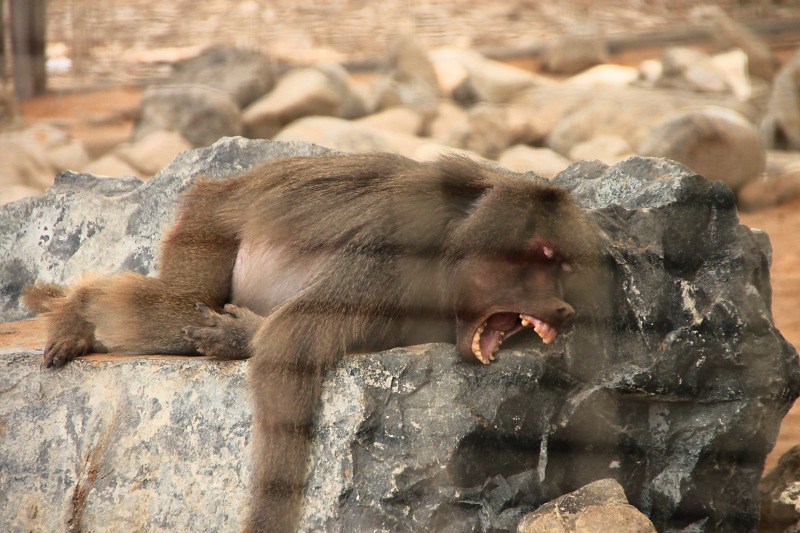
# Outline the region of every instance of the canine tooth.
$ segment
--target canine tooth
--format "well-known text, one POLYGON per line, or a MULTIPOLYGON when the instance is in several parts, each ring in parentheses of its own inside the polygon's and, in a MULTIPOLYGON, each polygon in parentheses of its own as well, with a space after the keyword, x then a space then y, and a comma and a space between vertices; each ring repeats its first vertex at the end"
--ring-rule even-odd
POLYGON ((562 271, 566 272, 567 273, 573 272, 573 268, 571 264, 564 262, 566 263, 562 263, 561 266, 562 271))
POLYGON ((527 319, 523 318, 522 317, 521 323, 523 327, 530 325, 530 323, 527 319))
POLYGON ((545 245, 542 249, 543 254, 548 258, 553 258, 555 254, 554 253, 553 249, 545 245))

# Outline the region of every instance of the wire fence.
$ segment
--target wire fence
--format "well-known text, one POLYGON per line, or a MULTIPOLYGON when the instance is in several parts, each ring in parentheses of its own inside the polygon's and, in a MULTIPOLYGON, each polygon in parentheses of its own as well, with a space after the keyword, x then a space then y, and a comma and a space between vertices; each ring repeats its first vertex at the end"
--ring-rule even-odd
MULTIPOLYGON (((705 21, 699 14, 702 6, 691 0, 573 0, 563 1, 507 0, 476 2, 469 0, 333 0, 297 2, 293 0, 161 0, 105 0, 47 0, 48 73, 51 87, 119 83, 142 83, 166 73, 168 64, 211 44, 226 43, 262 50, 278 62, 296 63, 333 62, 368 62, 384 55, 393 39, 401 33, 414 32, 431 47, 468 45, 482 48, 529 49, 559 36, 602 31, 608 37, 704 27, 705 21)), ((800 0, 713 1, 736 18, 748 22, 800 15, 800 0)))

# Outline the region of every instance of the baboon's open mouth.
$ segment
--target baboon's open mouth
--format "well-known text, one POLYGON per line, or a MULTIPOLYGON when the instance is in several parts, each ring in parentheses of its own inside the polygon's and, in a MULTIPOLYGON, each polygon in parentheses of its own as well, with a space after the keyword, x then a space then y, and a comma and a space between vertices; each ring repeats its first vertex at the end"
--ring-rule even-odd
POLYGON ((471 346, 472 352, 478 360, 485 364, 494 359, 494 355, 499 349, 503 341, 527 326, 532 326, 545 344, 550 343, 557 335, 556 328, 544 321, 528 314, 512 312, 498 312, 490 315, 478 326, 473 335, 471 346))

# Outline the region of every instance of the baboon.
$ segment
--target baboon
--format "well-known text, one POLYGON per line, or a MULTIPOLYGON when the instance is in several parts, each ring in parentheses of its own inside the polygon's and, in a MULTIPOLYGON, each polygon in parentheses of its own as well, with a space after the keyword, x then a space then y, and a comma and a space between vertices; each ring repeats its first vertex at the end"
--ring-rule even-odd
POLYGON ((562 297, 569 276, 594 263, 598 254, 597 231, 589 215, 563 190, 541 179, 505 173, 457 155, 422 164, 390 153, 282 158, 269 161, 236 178, 200 181, 187 192, 177 221, 162 243, 158 275, 151 278, 132 272, 109 276, 88 276, 69 288, 41 283, 28 287, 23 298, 29 307, 46 314, 49 326, 44 365, 58 367, 89 351, 186 354, 203 353, 249 358, 248 382, 254 397, 254 477, 248 531, 294 531, 305 479, 312 418, 325 373, 339 360, 353 352, 440 341, 452 342, 464 358, 486 364, 493 360, 503 340, 530 325, 547 344, 575 310, 562 297))

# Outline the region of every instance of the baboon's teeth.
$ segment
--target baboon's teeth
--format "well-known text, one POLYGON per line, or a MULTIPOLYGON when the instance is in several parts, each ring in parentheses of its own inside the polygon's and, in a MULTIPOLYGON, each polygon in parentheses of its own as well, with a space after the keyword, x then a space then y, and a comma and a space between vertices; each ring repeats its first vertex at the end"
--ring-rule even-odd
POLYGON ((556 338, 557 334, 557 330, 547 323, 534 317, 520 314, 521 322, 523 326, 533 325, 534 330, 541 338, 544 344, 548 344, 556 338))
POLYGON ((480 346, 480 341, 481 335, 485 329, 487 324, 485 322, 477 329, 473 337, 471 348, 473 353, 478 360, 484 364, 489 364, 489 360, 494 358, 490 354, 488 358, 482 354, 480 346))

